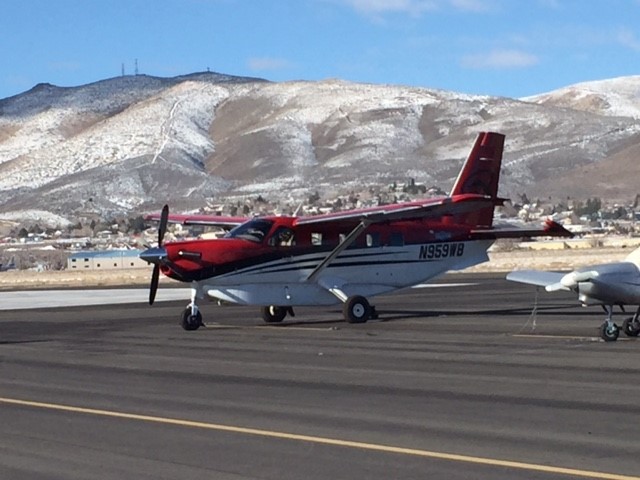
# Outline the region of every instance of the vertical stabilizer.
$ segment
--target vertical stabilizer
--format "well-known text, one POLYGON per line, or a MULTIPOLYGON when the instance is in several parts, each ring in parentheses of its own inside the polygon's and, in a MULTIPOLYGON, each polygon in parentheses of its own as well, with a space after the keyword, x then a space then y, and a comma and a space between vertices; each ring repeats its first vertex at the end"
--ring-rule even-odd
MULTIPOLYGON (((500 172, 505 136, 501 134, 492 132, 480 132, 474 145, 457 178, 449 196, 464 194, 478 194, 485 195, 497 200, 498 188, 500 172)), ((493 220, 493 206, 469 213, 459 220, 467 224, 490 227, 493 220)))

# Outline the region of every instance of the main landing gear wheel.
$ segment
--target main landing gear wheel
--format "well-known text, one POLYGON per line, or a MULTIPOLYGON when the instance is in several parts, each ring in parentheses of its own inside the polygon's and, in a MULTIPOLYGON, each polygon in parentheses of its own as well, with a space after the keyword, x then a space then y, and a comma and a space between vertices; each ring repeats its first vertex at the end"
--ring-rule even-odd
POLYGON ((364 323, 369 319, 372 313, 372 308, 364 296, 353 296, 348 298, 343 307, 343 312, 345 319, 348 323, 364 323))
POLYGON ((600 333, 601 337, 605 342, 609 342, 616 341, 619 335, 619 327, 615 323, 606 321, 600 326, 600 333))
POLYGON ((183 312, 181 316, 181 321, 180 323, 183 329, 189 331, 197 330, 201 326, 203 325, 202 316, 199 310, 197 310, 195 315, 192 314, 192 307, 187 307, 183 312))
POLYGON ((640 333, 640 322, 634 321, 634 317, 630 317, 625 319, 621 328, 628 337, 637 337, 640 333))
POLYGON ((278 323, 283 321, 286 316, 288 309, 287 307, 275 306, 271 305, 269 306, 265 306, 261 308, 261 312, 263 320, 267 323, 278 323))

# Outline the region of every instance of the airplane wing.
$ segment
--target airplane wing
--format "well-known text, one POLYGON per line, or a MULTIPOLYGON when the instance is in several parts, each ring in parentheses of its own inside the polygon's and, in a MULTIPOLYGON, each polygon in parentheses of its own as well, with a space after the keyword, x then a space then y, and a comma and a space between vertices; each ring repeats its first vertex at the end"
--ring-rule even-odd
POLYGON ((510 272, 506 277, 507 280, 544 287, 560 284, 561 279, 566 275, 564 273, 530 270, 519 270, 510 272))
MULTIPOLYGON (((428 218, 433 218, 470 212, 503 203, 501 199, 479 194, 462 194, 451 197, 437 198, 402 204, 398 204, 313 216, 298 217, 293 224, 298 225, 331 223, 345 225, 355 225, 363 221, 369 225, 377 223, 428 218)), ((472 234, 477 238, 516 238, 542 236, 569 237, 574 235, 561 225, 551 220, 547 220, 543 228, 532 229, 507 226, 472 230, 472 234)))
MULTIPOLYGON (((250 217, 238 217, 213 215, 195 214, 169 214, 167 222, 172 223, 186 225, 191 225, 214 226, 226 229, 230 229, 243 223, 251 219, 250 217)), ((147 221, 160 221, 161 213, 156 214, 151 214, 144 217, 147 221)))
POLYGON ((370 208, 312 216, 298 217, 293 224, 298 225, 332 223, 354 225, 364 221, 369 225, 379 223, 426 218, 431 218, 462 213, 494 205, 496 200, 488 196, 477 194, 462 194, 451 197, 440 198, 402 204, 396 204, 370 208))

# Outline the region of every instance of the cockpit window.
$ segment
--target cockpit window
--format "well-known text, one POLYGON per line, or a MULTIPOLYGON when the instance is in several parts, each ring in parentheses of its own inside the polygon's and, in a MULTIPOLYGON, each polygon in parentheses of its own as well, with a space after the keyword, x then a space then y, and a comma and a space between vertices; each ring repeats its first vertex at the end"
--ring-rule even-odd
POLYGON ((295 244, 294 231, 287 227, 278 227, 270 239, 268 243, 273 246, 287 247, 295 244))
POLYGON ((273 225, 272 221, 260 219, 255 219, 238 226, 233 229, 226 234, 224 238, 239 238, 244 239, 258 243, 261 243, 273 225))

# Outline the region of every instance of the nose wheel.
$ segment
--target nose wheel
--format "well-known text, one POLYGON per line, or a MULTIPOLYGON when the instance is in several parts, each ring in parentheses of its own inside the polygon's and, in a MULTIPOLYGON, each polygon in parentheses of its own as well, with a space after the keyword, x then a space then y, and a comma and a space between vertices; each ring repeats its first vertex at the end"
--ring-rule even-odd
POLYGON ((180 318, 180 324, 184 330, 190 331, 197 330, 200 326, 204 326, 202 315, 197 305, 196 301, 198 298, 202 298, 202 290, 199 285, 198 282, 194 281, 191 287, 191 300, 183 312, 180 318))
POLYGON ((197 330, 199 327, 204 325, 202 319, 202 315, 195 305, 193 309, 192 306, 189 306, 182 312, 180 324, 184 330, 189 331, 197 330))
POLYGON ((614 323, 612 319, 613 311, 613 306, 609 305, 603 306, 603 307, 607 315, 605 322, 601 325, 600 330, 600 335, 602 339, 606 342, 611 342, 617 340, 619 336, 620 328, 614 323))
POLYGON ((606 342, 610 342, 618 340, 620 328, 614 323, 610 321, 605 321, 600 328, 600 334, 602 339, 606 342))

